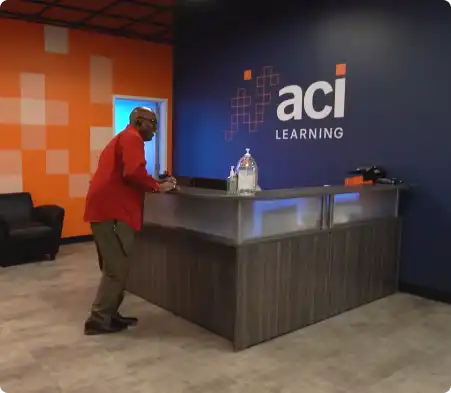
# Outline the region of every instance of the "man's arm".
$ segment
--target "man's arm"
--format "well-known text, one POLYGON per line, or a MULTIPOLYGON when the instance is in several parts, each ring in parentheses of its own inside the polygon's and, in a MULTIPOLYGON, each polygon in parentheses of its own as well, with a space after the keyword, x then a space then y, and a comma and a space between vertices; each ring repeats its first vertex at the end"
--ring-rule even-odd
POLYGON ((148 175, 146 168, 146 162, 144 152, 144 143, 139 136, 131 134, 123 135, 120 141, 120 145, 122 154, 123 168, 123 175, 126 181, 130 182, 130 183, 147 191, 159 191, 160 185, 152 176, 148 175))

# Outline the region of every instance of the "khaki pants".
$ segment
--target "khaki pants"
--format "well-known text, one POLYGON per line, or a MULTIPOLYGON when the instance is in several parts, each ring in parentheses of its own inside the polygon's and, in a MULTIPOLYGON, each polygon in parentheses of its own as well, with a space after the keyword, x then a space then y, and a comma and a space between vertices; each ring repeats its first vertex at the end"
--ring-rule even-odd
POLYGON ((98 320, 103 323, 110 323, 112 316, 116 315, 124 297, 124 291, 129 271, 129 256, 133 246, 135 232, 128 225, 120 221, 112 220, 99 223, 91 223, 91 226, 94 238, 102 264, 102 275, 99 287, 91 311, 91 318, 98 320))
POLYGON ((98 262, 100 271, 104 270, 103 269, 103 259, 99 249, 99 246, 96 240, 94 239, 95 244, 98 258, 98 262))

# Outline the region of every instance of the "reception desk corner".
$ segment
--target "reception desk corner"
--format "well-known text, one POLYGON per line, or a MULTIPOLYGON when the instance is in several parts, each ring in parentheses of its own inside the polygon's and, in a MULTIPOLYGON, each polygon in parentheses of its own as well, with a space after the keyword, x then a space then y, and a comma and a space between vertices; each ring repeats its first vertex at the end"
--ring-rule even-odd
POLYGON ((230 195, 223 191, 194 188, 183 188, 176 194, 149 194, 145 202, 144 229, 137 237, 127 289, 142 298, 231 341, 235 350, 247 348, 389 295, 397 290, 401 225, 398 209, 400 194, 405 187, 388 185, 367 185, 351 187, 340 186, 263 191, 249 197, 230 195))

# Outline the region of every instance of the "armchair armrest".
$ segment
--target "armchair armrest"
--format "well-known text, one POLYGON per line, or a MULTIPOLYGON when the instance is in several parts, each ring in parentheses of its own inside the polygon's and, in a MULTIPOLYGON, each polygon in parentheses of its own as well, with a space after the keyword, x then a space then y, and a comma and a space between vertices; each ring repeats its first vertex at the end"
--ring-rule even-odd
POLYGON ((43 205, 33 208, 33 220, 40 222, 52 228, 52 239, 51 244, 47 250, 47 252, 52 260, 54 260, 59 250, 64 221, 65 211, 62 207, 55 205, 43 205))
POLYGON ((62 228, 63 221, 64 219, 65 211, 62 207, 55 205, 41 205, 43 206, 38 206, 34 208, 33 213, 33 219, 60 231, 62 228))
POLYGON ((8 222, 4 219, 4 217, 0 215, 0 241, 5 240, 9 235, 9 226, 8 222))

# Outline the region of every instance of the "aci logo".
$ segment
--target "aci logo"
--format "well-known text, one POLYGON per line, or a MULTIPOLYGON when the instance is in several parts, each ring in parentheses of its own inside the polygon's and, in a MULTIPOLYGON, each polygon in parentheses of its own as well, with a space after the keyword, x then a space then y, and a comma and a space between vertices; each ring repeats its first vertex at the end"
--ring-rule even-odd
POLYGON ((298 85, 293 84, 278 89, 282 76, 271 66, 266 66, 254 77, 251 70, 244 71, 244 80, 247 86, 238 88, 235 95, 230 102, 230 123, 229 128, 225 133, 226 140, 231 141, 236 133, 245 128, 251 133, 256 132, 264 126, 270 112, 274 111, 273 102, 277 101, 276 115, 279 122, 285 123, 290 122, 290 126, 299 121, 305 128, 290 128, 284 127, 275 129, 275 140, 304 140, 341 139, 345 135, 342 127, 316 127, 317 121, 327 119, 338 120, 344 117, 345 111, 346 79, 346 64, 337 64, 335 68, 336 79, 332 84, 327 81, 318 81, 313 83, 305 89, 298 85), (328 100, 328 104, 318 105, 316 98, 328 100), (307 128, 305 121, 314 126, 313 128, 307 128), (277 100, 277 94, 282 100, 277 100))
MULTIPOLYGON (((286 98, 277 106, 277 117, 282 122, 286 122, 296 120, 301 120, 306 117, 312 120, 320 120, 332 117, 336 119, 343 118, 345 113, 346 73, 346 64, 336 64, 336 79, 333 87, 328 81, 318 81, 313 83, 303 91, 302 87, 297 85, 290 85, 280 89, 279 96, 286 98), (320 94, 327 96, 333 94, 333 105, 325 105, 321 108, 315 108, 314 103, 314 96, 320 94)), ((344 131, 342 127, 320 128, 310 128, 288 129, 276 130, 276 139, 290 140, 291 139, 340 139, 344 136, 344 131)))
MULTIPOLYGON (((0 0, 0 6, 1 8, 2 4, 6 2, 6 0, 0 0)), ((3 390, 2 392, 0 387, 0 393, 4 393, 3 390)))
MULTIPOLYGON (((5 392, 4 392, 1 388, 0 386, 0 393, 7 393, 5 392)), ((1 2, 0 4, 1 6, 1 2)), ((1 1, 2 0, 0 0, 0 1, 1 1)))

